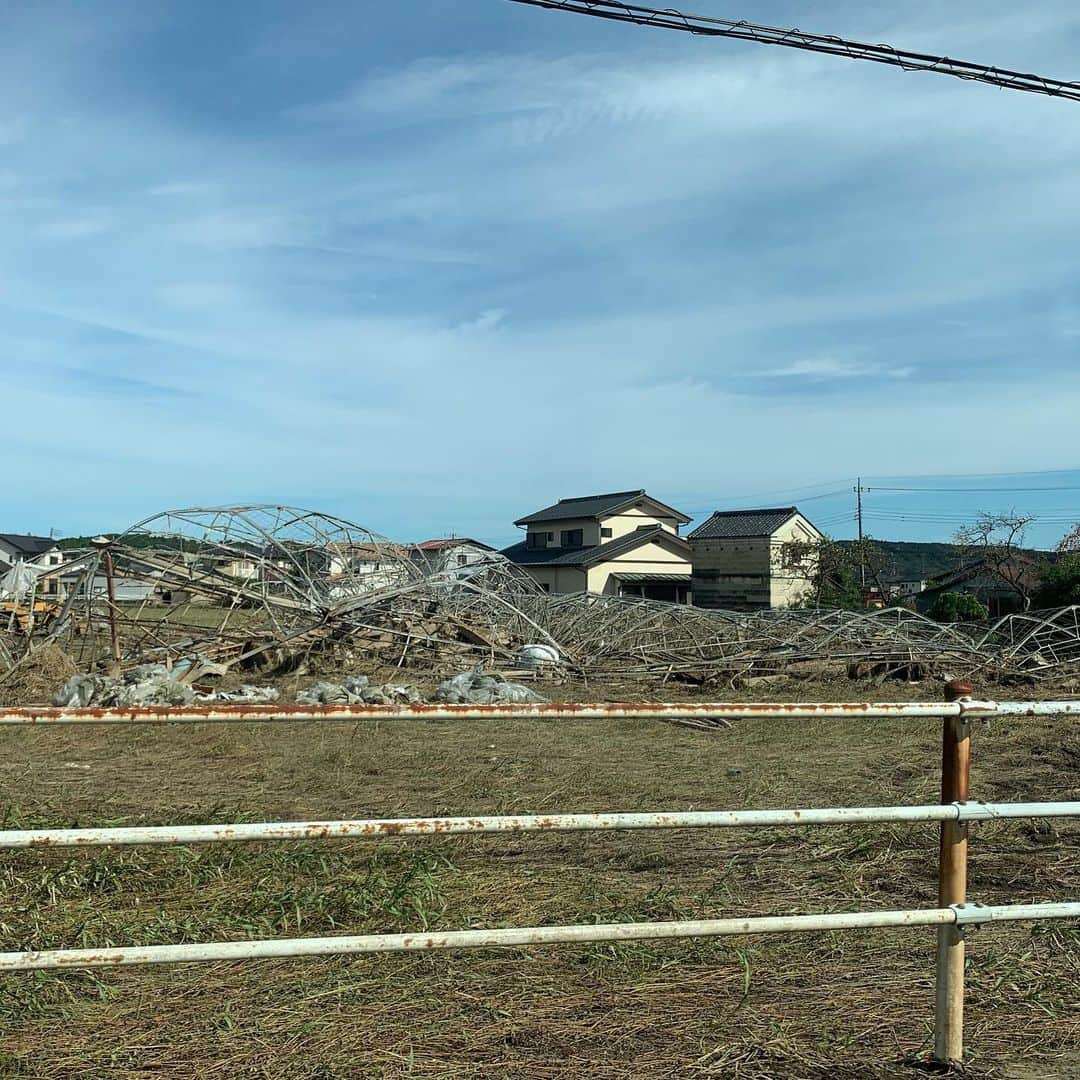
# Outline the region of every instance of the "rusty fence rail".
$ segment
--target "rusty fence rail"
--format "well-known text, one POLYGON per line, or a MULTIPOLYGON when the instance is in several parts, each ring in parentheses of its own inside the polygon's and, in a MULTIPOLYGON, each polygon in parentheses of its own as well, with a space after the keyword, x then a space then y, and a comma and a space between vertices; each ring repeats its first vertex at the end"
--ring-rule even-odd
POLYGON ((0 707, 0 725, 119 725, 130 724, 405 721, 416 720, 442 721, 520 719, 555 720, 608 720, 811 719, 922 719, 1017 717, 1080 715, 1080 700, 1001 702, 966 699, 948 702, 836 703, 734 703, 718 702, 695 704, 632 703, 575 705, 560 703, 477 705, 418 704, 414 705, 205 705, 113 707, 0 707))
POLYGON ((966 902, 967 832, 970 822, 1049 817, 1080 818, 1080 802, 985 803, 969 800, 970 720, 979 718, 1076 715, 1080 701, 1026 702, 975 701, 965 684, 951 684, 943 703, 756 703, 464 706, 199 706, 98 709, 17 708, 0 710, 0 725, 38 726, 203 723, 533 719, 564 720, 687 720, 751 718, 937 719, 943 722, 941 804, 906 806, 528 815, 244 823, 205 825, 10 830, 0 831, 0 849, 400 837, 553 831, 840 826, 867 823, 940 823, 939 902, 936 908, 637 923, 499 928, 405 934, 385 934, 0 953, 0 972, 286 957, 695 937, 934 926, 938 934, 934 1057, 943 1062, 959 1062, 963 1055, 964 929, 995 922, 1080 919, 1080 901, 986 906, 966 902))

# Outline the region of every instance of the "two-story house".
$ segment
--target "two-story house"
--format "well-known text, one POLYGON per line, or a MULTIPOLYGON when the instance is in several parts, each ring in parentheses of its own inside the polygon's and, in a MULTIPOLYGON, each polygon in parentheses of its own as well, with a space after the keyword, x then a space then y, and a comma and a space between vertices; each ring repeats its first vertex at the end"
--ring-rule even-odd
POLYGON ((678 533, 690 518, 640 489, 560 500, 553 505, 518 519, 514 524, 526 531, 524 539, 501 553, 525 569, 548 593, 590 592, 608 595, 634 596, 688 603, 691 573, 689 544, 678 533))
POLYGON ((488 562, 495 549, 480 541, 466 537, 448 537, 423 541, 409 550, 410 557, 420 568, 423 573, 428 575, 466 569, 471 566, 488 562))
POLYGON ((691 549, 693 598, 696 606, 734 610, 785 608, 797 605, 808 595, 817 564, 817 547, 824 538, 818 529, 794 507, 717 512, 691 532, 688 538, 691 549))

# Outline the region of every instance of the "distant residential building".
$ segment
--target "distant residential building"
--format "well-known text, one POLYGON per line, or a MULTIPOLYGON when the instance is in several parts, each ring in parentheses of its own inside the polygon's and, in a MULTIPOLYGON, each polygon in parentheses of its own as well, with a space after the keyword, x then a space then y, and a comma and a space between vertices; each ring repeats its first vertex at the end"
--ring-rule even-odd
POLYGON ((817 563, 815 549, 824 536, 795 506, 733 511, 718 511, 689 534, 692 565, 692 589, 695 606, 735 610, 786 608, 797 604, 809 594, 817 563))
POLYGON ((565 499, 518 519, 514 524, 525 530, 524 540, 502 551, 508 559, 524 568, 545 590, 554 593, 590 592, 608 595, 633 596, 684 603, 690 599, 690 547, 678 532, 691 518, 639 489, 565 499))
MULTIPOLYGON (((17 563, 21 562, 35 571, 38 575, 64 563, 64 555, 53 538, 21 534, 0 534, 0 574, 6 573, 17 563)), ((57 576, 46 576, 40 583, 39 593, 44 596, 59 595, 60 584, 57 576)))
POLYGON ((486 561, 496 549, 491 546, 467 537, 452 537, 427 540, 415 545, 410 551, 410 558, 419 565, 425 574, 441 573, 457 569, 462 569, 486 561))
POLYGON ((373 541, 369 542, 327 544, 323 550, 325 562, 324 572, 329 585, 331 598, 340 599, 366 592, 402 584, 408 579, 408 550, 403 546, 395 543, 373 541))
MULTIPOLYGON (((977 559, 949 573, 939 575, 926 582, 926 587, 914 598, 916 610, 921 613, 930 614, 941 594, 949 592, 971 593, 983 603, 992 618, 1024 610, 1024 602, 1019 590, 1011 585, 983 559, 977 559)), ((1029 597, 1036 592, 1040 583, 1042 568, 1036 559, 1024 553, 1018 553, 1011 561, 1006 571, 1029 597)))
POLYGON ((887 582, 887 587, 890 600, 902 603, 911 601, 925 590, 927 582, 924 578, 915 580, 903 580, 887 582))
POLYGON ((246 556, 234 554, 200 556, 197 562, 197 570, 243 581, 252 580, 259 575, 259 562, 254 555, 246 556))

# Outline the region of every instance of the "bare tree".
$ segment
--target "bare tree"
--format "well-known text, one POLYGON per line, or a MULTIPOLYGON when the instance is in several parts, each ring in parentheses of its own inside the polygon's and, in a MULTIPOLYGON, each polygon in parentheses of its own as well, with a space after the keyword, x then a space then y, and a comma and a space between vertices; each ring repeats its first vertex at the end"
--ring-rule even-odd
POLYGON ((976 560, 983 565, 987 574, 1017 594, 1023 611, 1030 610, 1033 594, 1038 584, 1035 564, 1023 549, 1027 528, 1036 519, 1029 515, 1014 514, 980 513, 974 523, 958 530, 952 539, 963 561, 976 560))
POLYGON ((1059 553, 1066 554, 1071 554, 1080 552, 1080 524, 1077 525, 1059 541, 1054 550, 1059 553))

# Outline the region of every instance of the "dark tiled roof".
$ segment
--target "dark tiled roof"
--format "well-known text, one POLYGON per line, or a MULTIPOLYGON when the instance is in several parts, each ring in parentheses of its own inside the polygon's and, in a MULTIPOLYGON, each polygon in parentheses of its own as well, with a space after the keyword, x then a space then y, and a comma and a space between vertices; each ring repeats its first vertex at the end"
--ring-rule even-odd
POLYGON ((717 512, 690 533, 687 539, 745 538, 770 536, 798 512, 797 507, 785 507, 717 512))
POLYGON ((16 534, 0 534, 0 540, 15 548, 20 554, 36 556, 48 551, 56 546, 56 542, 53 538, 16 534))
POLYGON ((685 550, 689 559, 689 546, 685 540, 658 525, 652 528, 640 530, 597 546, 577 548, 568 550, 559 548, 536 549, 528 548, 524 541, 503 550, 502 554, 511 561, 520 565, 577 566, 587 566, 606 561, 662 536, 685 550))
POLYGON ((536 522, 566 520, 580 518, 591 518, 610 513, 630 505, 642 498, 647 498, 655 504, 670 512, 671 516, 684 523, 691 520, 678 511, 647 495, 644 489, 633 490, 566 499, 562 499, 558 503, 523 517, 514 522, 516 526, 536 522))

